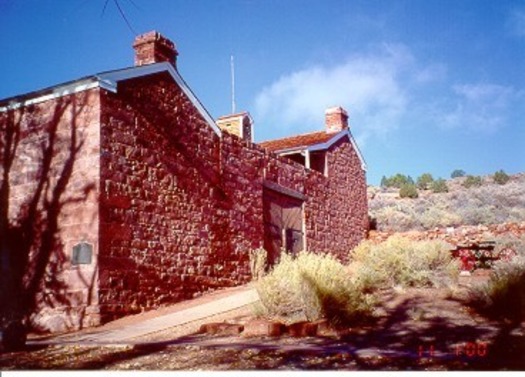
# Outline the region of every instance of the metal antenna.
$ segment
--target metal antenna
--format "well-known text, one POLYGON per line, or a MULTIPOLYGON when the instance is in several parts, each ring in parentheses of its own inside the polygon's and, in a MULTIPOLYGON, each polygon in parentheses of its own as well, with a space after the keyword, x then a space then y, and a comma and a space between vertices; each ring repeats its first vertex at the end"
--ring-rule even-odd
POLYGON ((235 79, 234 62, 234 58, 232 54, 231 57, 231 90, 232 110, 232 114, 235 114, 236 109, 235 98, 235 79))

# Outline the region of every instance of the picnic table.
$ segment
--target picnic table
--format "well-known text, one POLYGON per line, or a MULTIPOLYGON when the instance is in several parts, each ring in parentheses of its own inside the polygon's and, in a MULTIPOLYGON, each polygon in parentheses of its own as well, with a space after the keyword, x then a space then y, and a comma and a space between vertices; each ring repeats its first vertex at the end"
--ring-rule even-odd
POLYGON ((452 256, 461 260, 461 271, 471 271, 477 268, 490 268, 495 261, 500 260, 509 260, 516 255, 515 250, 509 247, 506 247, 499 250, 496 247, 496 241, 482 241, 480 242, 473 242, 458 244, 455 248, 451 250, 452 256))

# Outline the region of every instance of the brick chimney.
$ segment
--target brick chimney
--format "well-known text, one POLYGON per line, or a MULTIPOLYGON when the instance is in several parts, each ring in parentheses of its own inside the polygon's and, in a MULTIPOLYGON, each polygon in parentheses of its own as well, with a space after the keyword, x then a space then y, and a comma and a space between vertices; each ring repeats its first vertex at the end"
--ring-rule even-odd
POLYGON ((157 32, 155 31, 150 31, 150 32, 137 36, 133 44, 133 48, 135 49, 135 66, 139 66, 161 62, 169 62, 176 68, 176 60, 178 53, 174 43, 157 32))
POLYGON ((326 133, 336 133, 349 128, 348 123, 348 113, 341 107, 332 107, 325 110, 325 117, 326 133))

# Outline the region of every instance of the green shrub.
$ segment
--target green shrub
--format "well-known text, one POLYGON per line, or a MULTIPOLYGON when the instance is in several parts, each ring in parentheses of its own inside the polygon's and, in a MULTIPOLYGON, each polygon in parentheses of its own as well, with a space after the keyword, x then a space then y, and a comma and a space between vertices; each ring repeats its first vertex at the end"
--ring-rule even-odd
POLYGON ((390 236, 386 241, 376 244, 366 240, 353 250, 350 267, 355 284, 360 285, 365 292, 372 292, 379 289, 396 286, 413 286, 417 287, 432 286, 443 286, 451 284, 456 280, 459 273, 459 266, 457 261, 452 258, 450 251, 450 245, 441 241, 413 241, 398 235, 390 236))
POLYGON ((493 176, 493 178, 494 182, 500 185, 505 185, 510 179, 509 175, 508 175, 502 170, 498 170, 493 176))
POLYGON ((399 173, 395 175, 388 178, 384 176, 382 177, 381 184, 382 187, 390 187, 401 188, 403 185, 408 184, 414 184, 414 183, 413 179, 409 176, 407 176, 399 173))
POLYGON ((432 183, 435 181, 430 173, 424 173, 424 174, 417 178, 417 188, 424 190, 426 190, 430 188, 432 183))
POLYGON ((264 277, 257 282, 256 286, 265 315, 279 318, 286 321, 327 319, 333 324, 347 323, 371 314, 373 303, 373 296, 364 293, 360 287, 352 282, 347 268, 330 255, 301 252, 295 258, 285 253, 281 257, 280 262, 264 277))
POLYGON ((416 198, 419 196, 418 193, 416 186, 413 184, 405 184, 400 188, 399 192, 399 196, 402 198, 416 198))
POLYGON ((462 184, 465 188, 478 187, 482 186, 482 178, 479 176, 468 175, 462 184))
POLYGON ((466 174, 465 170, 457 169, 451 173, 451 178, 453 178, 464 177, 466 174))
POLYGON ((431 189, 433 193, 445 193, 449 191, 447 184, 445 180, 440 178, 431 183, 431 189))

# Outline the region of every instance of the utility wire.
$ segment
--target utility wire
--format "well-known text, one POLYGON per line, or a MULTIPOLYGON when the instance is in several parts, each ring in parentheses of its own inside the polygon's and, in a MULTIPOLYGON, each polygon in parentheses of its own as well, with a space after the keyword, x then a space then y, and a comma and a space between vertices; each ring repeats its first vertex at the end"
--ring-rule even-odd
MULTIPOLYGON (((131 32, 133 34, 136 36, 138 34, 134 29, 131 24, 123 10, 118 0, 113 0, 113 2, 117 8, 118 11, 125 22, 128 28, 131 32)), ((110 0, 106 0, 105 2, 102 10, 101 17, 103 17, 107 8, 109 1, 110 0)), ((127 0, 129 1, 136 7, 138 8, 135 3, 131 0, 127 0)))
POLYGON ((114 0, 114 2, 118 9, 121 15, 122 16, 131 32, 135 35, 139 34, 134 30, 126 16, 121 7, 118 0, 114 0))

